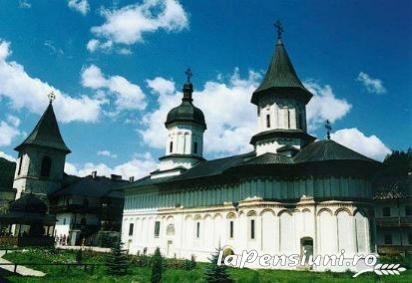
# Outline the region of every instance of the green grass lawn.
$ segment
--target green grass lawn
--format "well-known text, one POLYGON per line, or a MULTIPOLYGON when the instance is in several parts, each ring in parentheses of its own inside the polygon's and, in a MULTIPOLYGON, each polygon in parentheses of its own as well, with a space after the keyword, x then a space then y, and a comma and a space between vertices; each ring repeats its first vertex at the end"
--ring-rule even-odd
MULTIPOLYGON (((329 272, 323 273, 299 271, 261 270, 240 269, 230 268, 229 271, 232 277, 235 281, 240 283, 275 282, 332 282, 336 283, 345 282, 395 282, 400 283, 405 282, 412 282, 412 271, 404 271, 401 276, 379 276, 372 274, 365 274, 355 279, 351 278, 352 274, 342 273, 333 273, 329 272)), ((40 278, 28 277, 23 277, 11 274, 0 273, 0 282, 2 282, 1 276, 10 282, 121 282, 150 282, 150 275, 151 271, 149 267, 139 267, 135 264, 132 264, 129 275, 114 277, 105 274, 105 268, 102 266, 95 269, 93 274, 78 267, 71 267, 71 268, 56 266, 38 266, 32 267, 48 274, 44 277, 40 278)), ((13 262, 28 263, 28 262, 39 263, 74 263, 76 258, 76 252, 72 251, 67 251, 31 250, 24 252, 15 252, 5 255, 4 258, 13 262)), ((206 264, 202 263, 198 263, 196 269, 189 271, 176 268, 167 268, 163 277, 163 282, 168 283, 184 283, 205 282, 202 278, 203 272, 206 264)), ((83 252, 83 263, 104 263, 104 255, 98 253, 88 252, 83 252)))

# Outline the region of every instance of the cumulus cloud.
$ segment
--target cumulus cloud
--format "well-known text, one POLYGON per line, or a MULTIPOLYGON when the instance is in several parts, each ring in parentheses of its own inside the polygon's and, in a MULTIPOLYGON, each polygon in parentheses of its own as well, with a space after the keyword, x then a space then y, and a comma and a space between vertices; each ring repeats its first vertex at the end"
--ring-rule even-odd
POLYGON ((332 86, 328 85, 321 85, 313 81, 307 81, 303 83, 307 89, 312 92, 313 96, 311 100, 307 106, 307 119, 309 128, 309 132, 315 130, 320 127, 319 126, 324 124, 327 119, 333 124, 336 120, 342 119, 345 115, 346 116, 352 107, 353 106, 344 99, 337 98, 333 92, 332 86))
POLYGON ((21 133, 18 127, 20 123, 20 121, 17 117, 8 115, 7 121, 0 121, 0 146, 9 146, 15 138, 19 136, 21 133))
POLYGON ((362 83, 362 84, 366 89, 369 93, 382 94, 386 92, 386 88, 384 87, 383 83, 380 79, 372 78, 371 76, 364 72, 360 72, 355 80, 362 83))
POLYGON ((181 4, 175 0, 144 0, 143 3, 128 5, 119 9, 110 10, 106 9, 101 9, 101 15, 105 18, 105 22, 101 25, 92 27, 91 31, 96 38, 89 41, 87 45, 87 49, 92 52, 96 51, 97 49, 110 50, 114 44, 130 45, 143 41, 143 34, 153 32, 162 29, 168 32, 180 31, 188 26, 188 18, 186 13, 181 4))
POLYGON ((41 114, 45 109, 48 103, 48 99, 47 94, 53 91, 56 95, 56 99, 53 104, 55 108, 57 117, 60 121, 65 122, 79 121, 88 122, 96 122, 101 112, 101 101, 84 95, 75 98, 66 94, 38 78, 31 77, 25 70, 23 66, 14 61, 7 60, 11 54, 10 43, 0 39, 0 97, 7 98, 12 108, 17 109, 25 108, 34 113, 41 114))
POLYGON ((89 12, 90 8, 89 4, 87 0, 68 0, 68 7, 82 14, 82 15, 86 15, 89 12))
POLYGON ((16 160, 13 156, 9 155, 4 152, 0 151, 0 157, 10 161, 15 162, 16 160))
POLYGON ((98 156, 102 156, 112 158, 114 159, 117 158, 117 154, 111 153, 110 151, 106 150, 99 150, 97 153, 98 156))
MULTIPOLYGON (((226 82, 220 81, 207 81, 203 87, 195 87, 194 98, 194 104, 204 112, 208 129, 205 131, 205 152, 217 155, 229 154, 247 151, 252 149, 249 143, 250 139, 254 133, 257 125, 256 111, 256 107, 250 103, 250 97, 253 91, 257 88, 260 75, 250 70, 248 77, 244 78, 240 77, 237 69, 226 82)), ((176 90, 174 82, 161 77, 158 77, 147 81, 148 86, 156 96, 158 95, 157 101, 159 106, 151 112, 147 113, 143 118, 144 129, 140 131, 145 142, 150 146, 156 148, 163 148, 165 139, 167 133, 164 126, 164 122, 167 114, 170 109, 180 104, 182 94, 180 90, 176 90)))
POLYGON ((339 130, 331 134, 331 139, 332 139, 351 149, 360 153, 370 158, 382 161, 386 155, 391 153, 391 151, 377 136, 373 135, 367 136, 356 128, 348 128, 339 130))
POLYGON ((132 176, 136 178, 140 178, 146 175, 157 168, 157 162, 150 153, 143 155, 135 155, 131 160, 121 164, 111 167, 103 163, 93 164, 95 163, 87 163, 82 165, 78 165, 66 162, 65 167, 65 172, 69 174, 81 176, 85 176, 90 175, 92 171, 97 171, 97 174, 105 176, 110 177, 111 174, 116 174, 121 175, 123 179, 127 179, 132 176))
POLYGON ((116 113, 122 110, 142 110, 146 108, 147 104, 145 100, 145 96, 141 88, 137 85, 130 82, 122 76, 105 76, 102 72, 100 68, 94 65, 90 65, 89 67, 84 68, 81 74, 81 81, 83 86, 89 88, 100 91, 100 95, 108 94, 109 96, 114 95, 114 103, 116 107, 116 113))
POLYGON ((31 3, 29 1, 25 0, 19 0, 19 8, 24 9, 30 9, 31 7, 31 3))

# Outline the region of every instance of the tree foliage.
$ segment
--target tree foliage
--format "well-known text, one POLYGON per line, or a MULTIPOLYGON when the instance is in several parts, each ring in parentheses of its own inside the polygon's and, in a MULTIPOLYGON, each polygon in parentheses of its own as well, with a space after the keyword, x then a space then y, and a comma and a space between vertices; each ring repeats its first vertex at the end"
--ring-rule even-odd
POLYGON ((130 262, 127 255, 125 250, 122 249, 123 244, 119 241, 115 241, 111 249, 111 253, 107 255, 106 260, 107 273, 111 275, 124 275, 128 273, 129 265, 130 267, 130 262))
POLYGON ((217 250, 217 252, 213 254, 211 258, 210 257, 210 262, 206 268, 204 274, 204 278, 206 282, 211 283, 230 283, 234 282, 230 277, 230 276, 227 270, 227 266, 223 264, 218 265, 219 257, 219 250, 217 250))
POLYGON ((163 267, 164 269, 163 262, 163 258, 160 252, 160 251, 159 247, 157 247, 153 256, 152 259, 151 265, 152 269, 151 278, 151 283, 160 283, 162 279, 163 267))

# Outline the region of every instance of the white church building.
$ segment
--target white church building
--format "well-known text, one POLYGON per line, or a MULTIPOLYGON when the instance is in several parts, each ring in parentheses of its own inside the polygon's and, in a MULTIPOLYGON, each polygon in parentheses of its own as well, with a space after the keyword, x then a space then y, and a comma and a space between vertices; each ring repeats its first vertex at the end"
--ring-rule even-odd
MULTIPOLYGON (((183 97, 180 105, 170 110, 165 123, 169 136, 165 142, 165 155, 161 157, 158 169, 147 176, 124 187, 125 201, 122 224, 122 240, 130 254, 151 254, 158 246, 164 256, 205 261, 219 248, 227 253, 241 254, 245 250, 255 250, 261 255, 339 255, 343 249, 345 259, 375 252, 371 177, 380 164, 329 139, 318 140, 307 132, 306 107, 312 96, 299 79, 289 58, 280 35, 266 75, 257 90, 251 94, 251 101, 257 108, 257 130, 250 142, 254 148, 253 152, 206 161, 203 155, 203 135, 207 128, 207 118, 193 103, 193 86, 189 77, 183 88, 183 97)), ((326 269, 347 270, 348 266, 342 267, 312 267, 318 270, 326 269)))

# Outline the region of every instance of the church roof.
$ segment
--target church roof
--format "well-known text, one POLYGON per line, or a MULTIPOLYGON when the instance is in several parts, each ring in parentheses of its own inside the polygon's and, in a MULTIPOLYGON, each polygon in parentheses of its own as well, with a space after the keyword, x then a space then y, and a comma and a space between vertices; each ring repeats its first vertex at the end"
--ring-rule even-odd
POLYGON ((175 122, 192 122, 206 128, 206 124, 204 114, 200 109, 193 105, 192 93, 193 91, 193 85, 190 83, 185 83, 183 90, 184 95, 182 101, 180 105, 170 110, 167 117, 165 124, 167 126, 175 122))
POLYGON ((342 160, 364 161, 368 162, 377 163, 377 161, 371 159, 344 146, 332 140, 323 140, 311 143, 302 149, 294 158, 294 163, 313 162, 331 161, 342 160))
POLYGON ((279 39, 275 51, 264 78, 260 85, 253 94, 252 99, 252 103, 256 104, 260 96, 269 92, 285 96, 295 95, 299 98, 302 98, 305 102, 309 101, 312 95, 304 86, 298 77, 284 45, 281 39, 279 39))
POLYGON ((0 157, 0 191, 7 191, 12 190, 13 186, 14 176, 16 166, 16 162, 12 162, 0 157))
MULTIPOLYGON (((274 175, 279 174, 286 174, 290 176, 296 174, 306 174, 313 168, 326 168, 328 173, 333 172, 338 175, 343 174, 342 170, 351 164, 360 166, 353 166, 353 168, 372 168, 379 163, 331 140, 314 141, 302 149, 293 157, 289 157, 283 154, 267 153, 257 156, 254 152, 206 161, 201 162, 179 175, 168 177, 151 179, 149 175, 121 188, 123 189, 133 188, 181 182, 208 180, 214 181, 223 176, 238 179, 252 173, 257 172, 274 175), (335 167, 330 165, 330 162, 341 162, 342 166, 335 167), (243 168, 245 173, 239 174, 237 170, 243 168)), ((313 171, 321 174, 322 170, 318 171, 313 171)), ((358 173, 362 175, 363 171, 358 173)))
POLYGON ((25 146, 32 145, 52 148, 63 151, 67 153, 71 152, 64 142, 60 132, 59 128, 53 108, 52 104, 51 102, 33 130, 23 142, 23 143, 16 147, 15 150, 19 151, 25 146))

